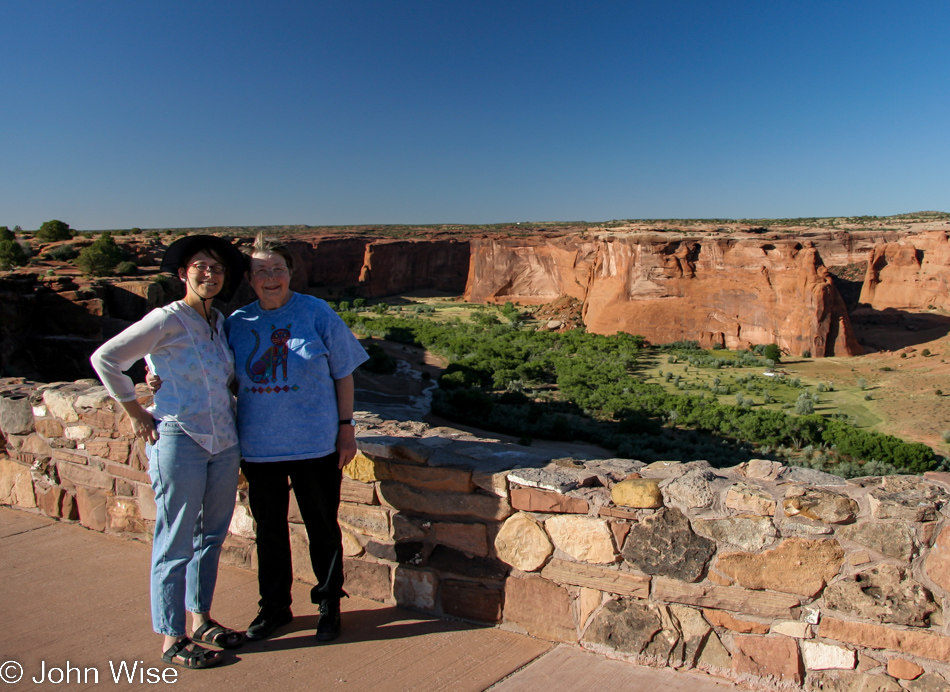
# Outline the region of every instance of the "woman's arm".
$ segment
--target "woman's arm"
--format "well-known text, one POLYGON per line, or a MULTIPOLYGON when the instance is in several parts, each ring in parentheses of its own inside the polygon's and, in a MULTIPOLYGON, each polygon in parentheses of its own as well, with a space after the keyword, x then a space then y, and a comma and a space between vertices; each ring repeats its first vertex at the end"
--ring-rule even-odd
POLYGON ((99 377, 109 392, 130 417, 134 434, 152 443, 158 440, 153 418, 137 400, 133 382, 124 371, 157 347, 163 338, 165 317, 163 312, 156 310, 100 346, 91 357, 91 362, 99 377))
MULTIPOLYGON (((334 381, 336 392, 338 415, 340 420, 352 419, 354 403, 354 383, 352 373, 340 379, 334 381)), ((355 427, 341 424, 338 428, 337 442, 336 444, 339 455, 339 468, 341 469, 353 459, 358 451, 355 436, 355 427)))

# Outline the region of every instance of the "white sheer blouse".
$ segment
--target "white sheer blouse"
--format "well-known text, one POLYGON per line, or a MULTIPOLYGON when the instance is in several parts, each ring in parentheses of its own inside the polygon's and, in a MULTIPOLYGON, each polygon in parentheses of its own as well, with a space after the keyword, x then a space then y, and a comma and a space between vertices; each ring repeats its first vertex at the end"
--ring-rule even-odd
POLYGON ((163 379, 149 412, 158 420, 178 421, 184 432, 213 455, 238 443, 234 402, 228 386, 234 375, 234 359, 222 329, 224 319, 216 309, 216 327, 213 340, 210 326, 197 311, 180 300, 167 306, 153 310, 141 320, 103 344, 92 356, 92 364, 109 393, 119 402, 136 399, 133 382, 124 372, 143 356, 153 372, 163 379))

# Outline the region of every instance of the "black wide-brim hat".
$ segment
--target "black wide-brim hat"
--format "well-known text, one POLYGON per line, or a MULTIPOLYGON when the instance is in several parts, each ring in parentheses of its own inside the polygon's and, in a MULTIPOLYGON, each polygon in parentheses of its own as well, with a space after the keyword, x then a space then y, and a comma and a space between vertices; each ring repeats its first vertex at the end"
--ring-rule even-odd
POLYGON ((185 260, 205 248, 210 248, 221 258, 227 268, 227 279, 224 286, 215 298, 227 303, 234 294, 243 277, 247 267, 247 258, 237 247, 227 240, 216 236, 206 235, 189 235, 181 238, 172 243, 165 252, 159 270, 177 274, 178 269, 183 266, 185 260))

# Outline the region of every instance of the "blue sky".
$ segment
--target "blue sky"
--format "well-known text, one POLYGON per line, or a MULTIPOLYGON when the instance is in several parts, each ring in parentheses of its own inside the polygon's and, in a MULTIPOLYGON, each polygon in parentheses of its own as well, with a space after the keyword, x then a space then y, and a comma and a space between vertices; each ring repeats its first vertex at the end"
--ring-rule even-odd
POLYGON ((727 1, 579 2, 417 0, 260 1, 0 0, 0 224, 31 229, 55 217, 78 229, 294 224, 484 223, 661 218, 887 215, 922 210, 950 211, 950 2, 727 1))

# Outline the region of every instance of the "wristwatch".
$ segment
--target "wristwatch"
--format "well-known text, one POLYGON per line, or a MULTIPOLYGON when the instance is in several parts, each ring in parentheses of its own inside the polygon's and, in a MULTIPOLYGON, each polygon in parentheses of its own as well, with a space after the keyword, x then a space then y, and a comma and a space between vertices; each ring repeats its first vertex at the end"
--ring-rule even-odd
POLYGON ((346 426, 356 427, 356 423, 355 419, 352 418, 348 419, 342 419, 338 421, 338 425, 341 426, 347 425, 346 426))

